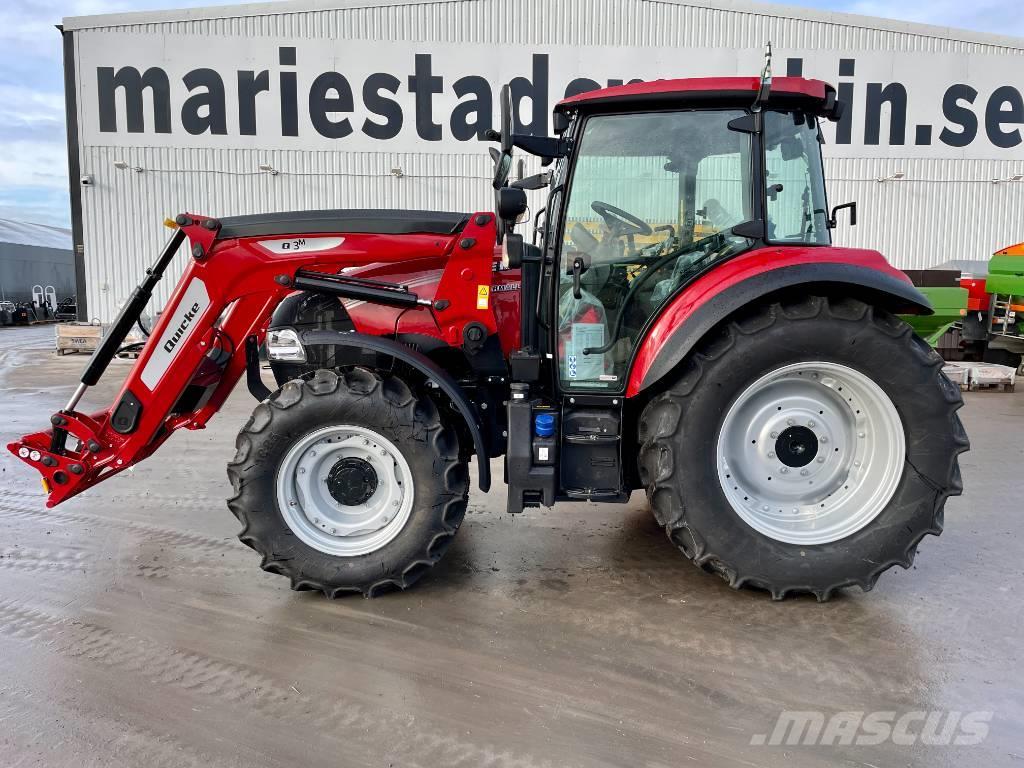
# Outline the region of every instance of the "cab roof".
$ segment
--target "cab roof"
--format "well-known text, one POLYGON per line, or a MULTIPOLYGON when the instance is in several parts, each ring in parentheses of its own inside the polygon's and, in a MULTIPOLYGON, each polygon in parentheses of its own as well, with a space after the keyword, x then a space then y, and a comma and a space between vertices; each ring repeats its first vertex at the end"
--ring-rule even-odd
MULTIPOLYGON (((664 107, 682 105, 706 105, 747 103, 752 104, 761 86, 760 77, 707 77, 657 80, 614 86, 582 93, 562 100, 554 107, 558 111, 592 110, 625 107, 664 107)), ((772 79, 768 104, 774 106, 798 106, 827 116, 836 106, 835 88, 820 80, 797 77, 776 77, 772 79)))

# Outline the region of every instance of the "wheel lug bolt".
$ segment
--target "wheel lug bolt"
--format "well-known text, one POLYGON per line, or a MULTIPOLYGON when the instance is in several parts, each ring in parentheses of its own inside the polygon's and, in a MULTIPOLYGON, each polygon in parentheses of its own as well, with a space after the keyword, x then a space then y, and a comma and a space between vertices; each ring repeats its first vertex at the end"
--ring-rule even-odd
POLYGON ((363 443, 364 446, 369 445, 369 440, 364 438, 363 443))
POLYGON ((823 456, 819 456, 816 460, 818 464, 823 463, 824 463, 825 459, 823 456))
POLYGON ((818 440, 822 443, 826 443, 828 442, 828 438, 826 435, 822 435, 818 440))
POLYGON ((289 506, 291 506, 293 507, 297 505, 296 501, 292 500, 293 501, 289 501, 289 506))
POLYGON ((387 456, 387 451, 383 449, 380 451, 380 455, 383 456, 387 456))
POLYGON ((789 471, 790 470, 786 467, 782 467, 781 469, 780 467, 780 473, 783 474, 787 474, 789 471))
POLYGON ((770 509, 769 508, 767 505, 763 505, 765 506, 762 506, 762 510, 766 512, 770 509))
POLYGON ((787 419, 787 425, 792 426, 796 424, 795 420, 791 419, 787 419))
POLYGON ((816 423, 812 420, 810 420, 807 425, 810 428, 814 428, 816 425, 816 423))
POLYGON ((865 433, 863 432, 859 432, 858 435, 859 438, 863 438, 865 437, 865 433))
POLYGON ((810 472, 806 469, 802 469, 800 474, 803 476, 807 476, 809 473, 810 472))
POLYGON ((855 461, 854 464, 854 466, 859 467, 861 466, 861 462, 859 461, 855 461))
POLYGON ((773 439, 777 438, 779 433, 774 431, 770 433, 770 437, 773 439))
POLYGON ((299 471, 298 469, 299 474, 304 474, 306 473, 306 469, 304 468, 299 468, 299 471))
POLYGON ((770 459, 774 459, 775 457, 775 453, 773 452, 769 452, 766 456, 770 459))

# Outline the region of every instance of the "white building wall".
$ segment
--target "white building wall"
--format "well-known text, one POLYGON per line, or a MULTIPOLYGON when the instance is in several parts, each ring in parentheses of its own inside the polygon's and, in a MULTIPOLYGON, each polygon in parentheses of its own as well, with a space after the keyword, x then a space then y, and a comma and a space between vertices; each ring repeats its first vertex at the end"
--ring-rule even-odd
MULTIPOLYGON (((212 49, 232 38, 264 39, 270 52, 283 40, 331 40, 343 56, 346 40, 380 40, 501 46, 558 46, 574 52, 588 45, 688 50, 692 48, 755 49, 771 39, 777 53, 775 74, 783 74, 786 56, 819 52, 869 54, 873 51, 1005 57, 1007 72, 1024 72, 1024 41, 867 18, 740 2, 691 0, 442 0, 418 2, 315 2, 289 3, 67 19, 64 28, 76 31, 76 54, 91 35, 114 31, 152 37, 153 47, 173 47, 177 35, 204 35, 212 49)), ((109 322, 167 235, 162 218, 187 210, 219 216, 301 208, 390 207, 459 210, 489 209, 492 203, 486 145, 468 142, 457 152, 411 152, 98 146, 80 141, 81 173, 94 176, 94 186, 82 189, 84 246, 89 315, 109 322), (141 172, 115 169, 116 160, 146 169, 141 172), (276 176, 256 170, 261 163, 281 170, 276 176)), ((924 268, 955 258, 984 259, 995 249, 1024 239, 1024 183, 991 183, 1024 171, 1021 155, 967 159, 936 147, 932 158, 896 147, 854 158, 827 146, 826 157, 831 202, 859 201, 860 226, 840 226, 837 244, 878 248, 901 268, 924 268), (877 182, 898 170, 906 175, 902 181, 877 182)), ((805 67, 804 74, 835 82, 835 71, 818 72, 805 67)), ((156 299, 162 306, 173 282, 166 280, 156 299)), ((908 144, 913 142, 914 119, 908 115, 908 144)), ((667 76, 694 74, 681 67, 667 76)))

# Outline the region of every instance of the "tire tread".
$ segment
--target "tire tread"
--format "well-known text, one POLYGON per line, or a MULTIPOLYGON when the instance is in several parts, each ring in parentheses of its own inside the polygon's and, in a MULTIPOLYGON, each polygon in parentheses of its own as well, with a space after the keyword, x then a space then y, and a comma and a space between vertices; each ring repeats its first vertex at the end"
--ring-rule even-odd
POLYGON ((643 412, 640 430, 639 472, 655 517, 670 539, 687 558, 706 571, 719 574, 734 590, 748 585, 767 590, 776 601, 793 594, 811 593, 821 602, 827 601, 841 588, 858 585, 866 592, 872 590, 881 574, 895 565, 910 569, 923 536, 942 533, 944 501, 963 492, 958 456, 969 449, 969 441, 957 412, 964 405, 960 391, 942 372, 942 358, 904 323, 892 315, 856 299, 809 296, 799 300, 761 305, 754 311, 725 325, 682 364, 678 380, 666 391, 652 399, 643 412), (953 448, 948 465, 940 477, 926 477, 910 465, 934 491, 930 524, 920 527, 901 554, 880 563, 859 578, 839 576, 825 586, 794 582, 769 584, 726 563, 720 554, 708 550, 707 542, 688 519, 685 500, 676 481, 676 463, 672 459, 673 445, 681 441, 686 400, 696 391, 707 367, 734 347, 738 336, 754 336, 781 322, 800 322, 818 317, 823 313, 836 320, 863 323, 877 332, 902 341, 909 357, 930 370, 930 377, 945 402, 953 448))

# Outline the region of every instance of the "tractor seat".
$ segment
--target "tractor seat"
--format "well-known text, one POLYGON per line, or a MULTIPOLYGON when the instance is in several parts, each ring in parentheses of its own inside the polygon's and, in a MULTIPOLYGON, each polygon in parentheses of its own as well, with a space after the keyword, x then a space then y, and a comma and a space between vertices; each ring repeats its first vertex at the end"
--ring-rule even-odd
POLYGON ((337 209, 329 210, 280 212, 228 217, 222 218, 218 239, 224 239, 279 235, 302 235, 342 233, 392 234, 397 235, 417 233, 452 235, 462 230, 469 218, 469 214, 452 212, 408 210, 337 209))

